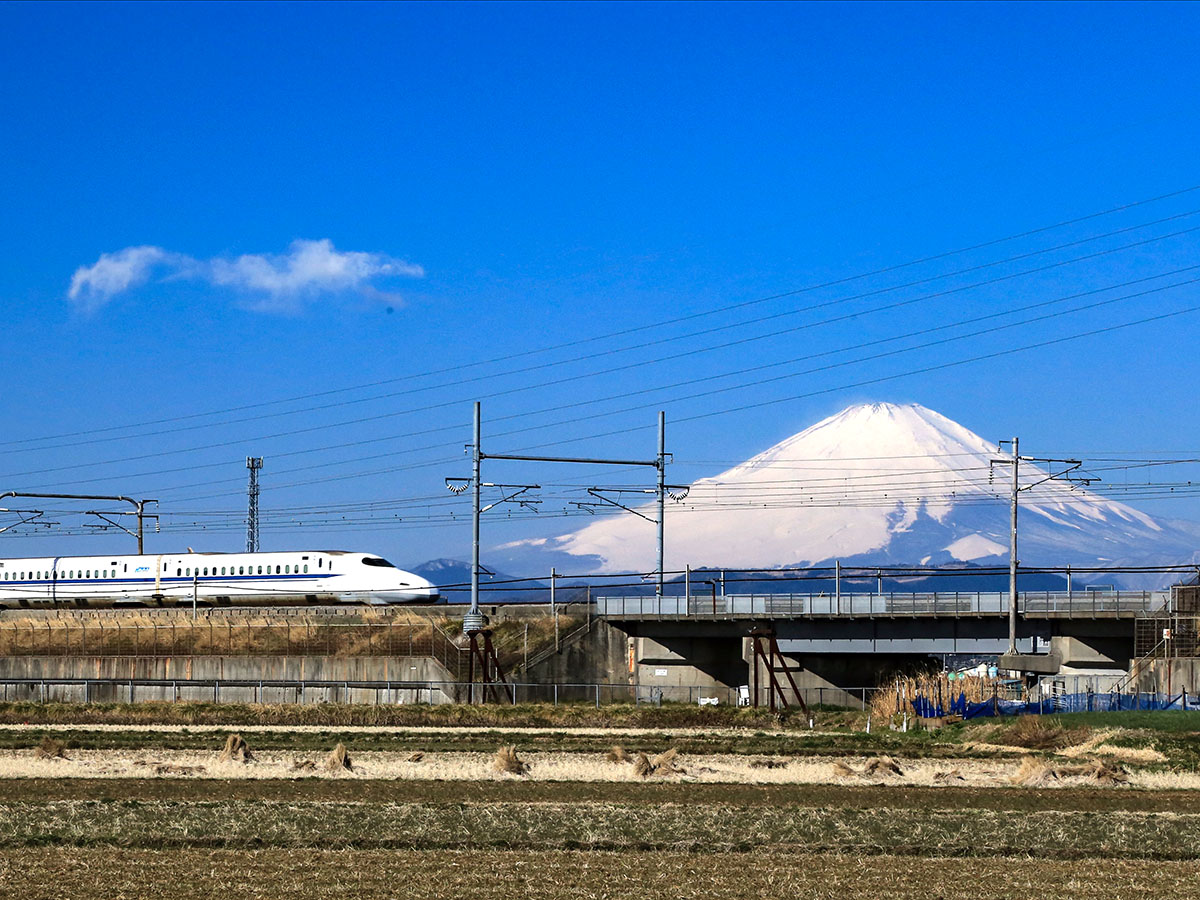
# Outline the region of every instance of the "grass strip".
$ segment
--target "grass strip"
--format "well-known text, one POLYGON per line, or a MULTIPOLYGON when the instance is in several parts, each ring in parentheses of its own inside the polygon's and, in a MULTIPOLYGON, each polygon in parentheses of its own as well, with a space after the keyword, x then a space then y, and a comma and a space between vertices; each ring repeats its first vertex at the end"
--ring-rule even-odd
POLYGON ((498 803, 538 804, 572 802, 640 806, 671 804, 691 806, 714 804, 743 807, 962 810, 1097 812, 1167 812, 1200 814, 1200 791, 1096 788, 1029 788, 929 787, 899 785, 639 783, 505 781, 501 782, 370 780, 307 778, 280 780, 193 780, 178 778, 116 779, 18 779, 0 779, 0 795, 7 803, 40 804, 52 801, 157 801, 177 804, 215 800, 290 803, 322 802, 459 804, 498 803))
MULTIPOLYGON (((775 729, 782 727, 808 728, 808 718, 797 712, 773 713, 767 710, 726 706, 608 704, 597 708, 590 703, 494 705, 439 704, 381 705, 299 704, 219 704, 200 702, 112 704, 0 702, 0 724, 121 724, 310 725, 336 727, 354 726, 581 727, 722 728, 775 729)), ((831 724, 857 723, 865 714, 832 711, 825 716, 831 724)))
MULTIPOLYGON (((891 754, 911 758, 990 758, 1021 755, 1024 751, 972 750, 954 742, 938 742, 925 736, 886 732, 872 734, 838 733, 693 732, 634 735, 579 734, 563 729, 548 729, 514 734, 481 728, 456 732, 430 733, 355 731, 352 727, 313 731, 263 731, 248 736, 256 750, 307 751, 326 749, 340 741, 358 751, 493 752, 499 744, 516 743, 521 750, 537 751, 606 753, 617 740, 631 752, 658 753, 673 745, 686 754, 711 754, 807 756, 891 754)), ((0 750, 32 749, 46 736, 62 741, 67 750, 217 750, 224 744, 226 733, 213 731, 99 730, 45 726, 0 731, 0 750)))
POLYGON ((1035 811, 1017 815, 995 810, 955 810, 750 807, 665 803, 658 806, 574 803, 430 804, 218 801, 205 803, 58 801, 0 804, 0 849, 52 845, 150 848, 411 849, 524 849, 734 852, 771 849, 875 855, 975 857, 1046 856, 1060 859, 1096 856, 1135 859, 1192 860, 1200 858, 1200 814, 1035 811))

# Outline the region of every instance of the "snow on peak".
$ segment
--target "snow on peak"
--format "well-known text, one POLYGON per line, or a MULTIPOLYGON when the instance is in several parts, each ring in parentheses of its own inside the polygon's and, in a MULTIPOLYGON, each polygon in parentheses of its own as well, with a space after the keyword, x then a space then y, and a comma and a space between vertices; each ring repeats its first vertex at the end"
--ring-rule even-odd
MULTIPOLYGON (((684 565, 745 568, 814 564, 835 559, 903 563, 1007 557, 1009 501, 1008 465, 993 478, 992 460, 1006 458, 994 444, 952 420, 921 405, 880 402, 852 405, 721 473, 694 482, 685 501, 666 505, 666 568, 682 569, 684 565)), ((1080 564, 1103 557, 1126 558, 1153 551, 1190 554, 1197 549, 1190 534, 1166 528, 1147 515, 1083 489, 1043 477, 1045 473, 1028 464, 1021 465, 1021 483, 1042 482, 1022 495, 1021 559, 1028 564, 1080 564)), ((543 549, 596 558, 607 571, 649 571, 656 565, 653 526, 631 515, 599 519, 577 531, 543 543, 543 549)))

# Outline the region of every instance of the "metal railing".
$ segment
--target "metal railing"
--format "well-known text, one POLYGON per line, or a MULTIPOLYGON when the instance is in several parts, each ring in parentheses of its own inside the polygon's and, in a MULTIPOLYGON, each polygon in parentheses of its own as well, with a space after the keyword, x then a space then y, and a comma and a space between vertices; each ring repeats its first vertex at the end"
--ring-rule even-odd
MULTIPOLYGON (((603 596, 595 598, 596 615, 608 618, 756 618, 851 617, 1002 616, 1008 614, 1009 600, 1006 592, 959 592, 905 593, 859 594, 734 594, 706 596, 603 596)), ((1130 617, 1163 609, 1169 595, 1166 591, 1091 591, 1047 592, 1022 592, 1018 597, 1018 612, 1027 617, 1130 617)))
MULTIPOLYGON (((449 681, 388 681, 228 679, 140 679, 0 678, 0 701, 115 703, 160 702, 267 703, 349 703, 370 705, 461 702, 482 697, 483 685, 449 681)), ((656 705, 675 703, 694 705, 745 706, 750 698, 744 687, 630 685, 626 683, 515 683, 511 684, 517 704, 548 703, 553 705, 586 703, 597 707, 613 704, 656 705)), ((800 689, 809 709, 819 707, 866 709, 878 687, 828 688, 800 689)))

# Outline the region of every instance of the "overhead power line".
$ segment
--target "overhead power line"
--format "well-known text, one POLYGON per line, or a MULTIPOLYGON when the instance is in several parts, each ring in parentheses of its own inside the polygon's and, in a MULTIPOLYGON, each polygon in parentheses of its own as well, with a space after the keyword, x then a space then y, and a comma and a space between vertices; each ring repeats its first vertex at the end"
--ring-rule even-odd
MULTIPOLYGON (((96 435, 262 409, 290 403, 316 399, 443 374, 460 372, 464 369, 504 362, 675 325, 723 313, 859 281, 1019 240, 1196 192, 1200 189, 1198 185, 1112 207, 1108 209, 995 239, 824 282, 633 327, 581 338, 558 344, 400 377, 199 413, 160 418, 138 423, 62 433, 40 437, 0 442, 0 448, 96 435)), ((895 290, 997 265, 1194 215, 1197 211, 1191 210, 1151 222, 1119 229, 1052 247, 879 290, 895 290)), ((469 379, 429 389, 465 384, 478 379, 469 379)), ((272 414, 287 415, 312 409, 272 414)), ((195 427, 211 427, 210 423, 195 427)), ((239 424, 235 421, 218 424, 239 424)))

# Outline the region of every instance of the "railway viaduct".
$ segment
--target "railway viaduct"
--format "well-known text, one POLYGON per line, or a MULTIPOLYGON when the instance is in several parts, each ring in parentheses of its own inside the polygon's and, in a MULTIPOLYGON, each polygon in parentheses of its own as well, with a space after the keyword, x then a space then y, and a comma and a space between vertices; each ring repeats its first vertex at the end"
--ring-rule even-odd
POLYGON ((677 689, 682 686, 722 688, 757 684, 761 702, 773 669, 792 676, 778 679, 826 702, 845 703, 851 698, 840 690, 873 686, 890 670, 907 668, 936 656, 1001 656, 1001 666, 1044 675, 1083 670, 1125 672, 1133 655, 1135 621, 1162 610, 1171 599, 1168 591, 1088 591, 1078 592, 1026 592, 1018 595, 1017 657, 1007 657, 1009 596, 1005 593, 785 594, 669 597, 619 596, 595 598, 594 615, 627 637, 629 676, 644 689, 677 689))

